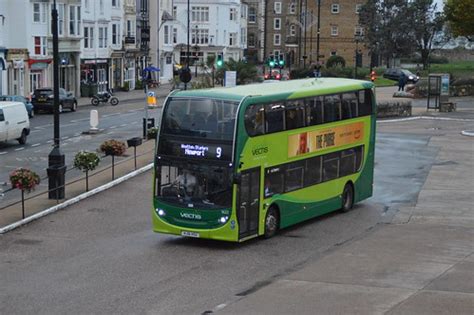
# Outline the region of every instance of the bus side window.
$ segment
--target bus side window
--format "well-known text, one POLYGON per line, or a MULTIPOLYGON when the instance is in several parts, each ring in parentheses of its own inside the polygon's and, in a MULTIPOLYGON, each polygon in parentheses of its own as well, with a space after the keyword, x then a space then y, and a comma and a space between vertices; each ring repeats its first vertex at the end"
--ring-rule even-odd
POLYGON ((305 187, 313 185, 321 182, 321 172, 322 174, 321 165, 321 156, 317 156, 317 157, 310 158, 305 160, 305 162, 304 183, 305 187))
POLYGON ((283 166, 277 166, 279 167, 275 167, 267 168, 265 171, 265 180, 264 193, 264 197, 268 197, 273 195, 274 194, 278 194, 283 192, 284 178, 284 171, 283 166))
POLYGON ((285 116, 286 120, 285 121, 286 130, 290 130, 300 128, 305 126, 304 116, 305 118, 304 109, 304 103, 301 101, 291 101, 293 102, 288 102, 285 107, 286 107, 285 116))
POLYGON ((322 124, 323 122, 323 99, 322 95, 314 98, 307 100, 307 125, 313 125, 322 124))
POLYGON ((360 146, 356 148, 355 149, 355 153, 356 157, 355 162, 355 170, 358 171, 359 171, 362 165, 363 154, 364 150, 364 146, 360 146))
POLYGON ((339 152, 333 152, 335 153, 330 153, 323 156, 323 181, 327 181, 338 178, 339 176, 339 152))
POLYGON ((359 91, 359 116, 362 116, 371 115, 372 111, 372 105, 371 90, 363 90, 359 91))
POLYGON ((333 95, 329 96, 325 96, 324 99, 324 104, 323 108, 324 114, 324 123, 327 123, 332 122, 337 120, 336 117, 336 113, 335 109, 336 103, 333 95))
POLYGON ((340 165, 340 177, 346 176, 352 174, 356 171, 356 159, 355 148, 350 148, 352 149, 348 149, 341 152, 340 165))
POLYGON ((285 106, 281 103, 273 103, 265 105, 265 113, 266 133, 270 133, 282 131, 284 130, 284 116, 285 110, 284 112, 285 106))
POLYGON ((264 117, 263 105, 251 105, 246 109, 245 116, 245 125, 247 132, 250 136, 254 136, 263 134, 264 121, 264 117))
POLYGON ((304 161, 297 161, 299 162, 294 162, 289 164, 288 163, 286 167, 285 184, 285 191, 288 192, 298 189, 302 188, 303 186, 303 173, 304 165, 305 165, 304 161))
POLYGON ((343 95, 342 93, 341 114, 341 118, 344 119, 349 119, 355 117, 357 117, 357 101, 356 94, 354 93, 344 93, 343 95))

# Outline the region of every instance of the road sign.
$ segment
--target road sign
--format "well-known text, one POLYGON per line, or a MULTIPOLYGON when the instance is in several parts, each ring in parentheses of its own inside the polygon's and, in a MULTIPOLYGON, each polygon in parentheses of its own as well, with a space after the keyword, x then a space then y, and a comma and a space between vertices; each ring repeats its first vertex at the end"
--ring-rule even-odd
POLYGON ((153 107, 157 106, 156 95, 155 97, 155 92, 151 91, 149 93, 148 91, 147 98, 147 103, 149 107, 153 107))
POLYGON ((236 86, 236 82, 237 72, 235 71, 226 71, 225 74, 225 86, 227 87, 231 87, 236 86))

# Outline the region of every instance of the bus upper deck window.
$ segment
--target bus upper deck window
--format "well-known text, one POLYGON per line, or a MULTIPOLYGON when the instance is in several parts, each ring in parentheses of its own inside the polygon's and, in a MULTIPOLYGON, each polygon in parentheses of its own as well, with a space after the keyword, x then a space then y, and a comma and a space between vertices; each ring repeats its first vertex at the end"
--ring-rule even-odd
POLYGON ((305 112, 304 103, 301 101, 291 101, 286 104, 286 111, 285 115, 286 121, 285 126, 286 124, 286 130, 289 130, 304 127, 305 125, 305 112))
POLYGON ((306 114, 307 120, 307 125, 315 125, 323 123, 323 97, 319 96, 318 97, 312 98, 308 100, 307 99, 306 105, 307 104, 306 114))
POLYGON ((250 136, 254 136, 258 135, 263 134, 264 118, 264 109, 263 105, 251 105, 246 109, 245 116, 245 125, 247 132, 250 136))
POLYGON ((265 114, 266 132, 271 133, 280 131, 284 130, 284 119, 285 107, 283 103, 273 103, 265 105, 265 114))

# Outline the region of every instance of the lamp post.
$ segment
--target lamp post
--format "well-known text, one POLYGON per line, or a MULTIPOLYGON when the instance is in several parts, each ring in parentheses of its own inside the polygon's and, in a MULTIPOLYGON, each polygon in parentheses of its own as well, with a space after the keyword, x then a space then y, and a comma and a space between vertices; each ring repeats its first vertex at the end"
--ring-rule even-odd
POLYGON ((356 48, 355 50, 354 75, 355 80, 357 77, 357 71, 359 58, 359 54, 358 43, 363 40, 363 37, 360 35, 356 34, 354 38, 355 40, 356 48))
POLYGON ((48 166, 47 171, 49 182, 49 191, 48 195, 49 199, 63 199, 65 194, 65 156, 60 149, 60 131, 59 108, 59 69, 58 34, 58 13, 56 4, 56 0, 54 0, 52 12, 52 26, 53 48, 53 99, 54 121, 54 146, 48 157, 48 166))
POLYGON ((317 21, 317 43, 316 54, 317 52, 316 61, 319 68, 320 66, 320 26, 320 14, 321 0, 317 0, 317 16, 318 14, 317 21))

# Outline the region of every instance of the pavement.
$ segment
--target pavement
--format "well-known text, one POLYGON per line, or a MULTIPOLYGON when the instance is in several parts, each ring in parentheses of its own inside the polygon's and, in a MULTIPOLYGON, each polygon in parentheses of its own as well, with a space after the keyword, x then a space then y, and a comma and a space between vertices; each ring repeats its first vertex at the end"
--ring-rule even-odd
MULTIPOLYGON (((324 255, 303 265, 296 270, 292 270, 228 303, 217 306, 213 313, 222 314, 474 314, 474 138, 460 134, 465 130, 474 130, 474 97, 462 99, 472 106, 455 113, 440 113, 420 108, 414 115, 436 115, 433 120, 382 122, 377 123, 378 132, 426 134, 430 135, 429 145, 438 149, 438 154, 415 203, 402 205, 394 216, 358 237, 333 247, 324 255)), ((143 99, 143 91, 115 93, 122 100, 143 99)), ((378 100, 391 98, 391 87, 377 89, 378 100)), ((164 95, 170 91, 162 87, 157 92, 164 95)), ((87 102, 85 97, 78 102, 85 106, 87 102)))
MULTIPOLYGON (((419 194, 416 203, 402 205, 391 219, 359 237, 334 247, 326 255, 303 266, 300 270, 293 271, 235 301, 218 306, 214 311, 218 314, 470 314, 474 313, 474 138, 460 134, 465 129, 474 130, 474 97, 459 99, 469 105, 459 113, 440 113, 424 108, 417 108, 415 115, 437 116, 425 120, 377 123, 378 133, 389 132, 421 134, 430 134, 429 146, 439 149, 437 157, 419 194)), ((394 88, 377 88, 377 100, 391 100, 394 88)))

